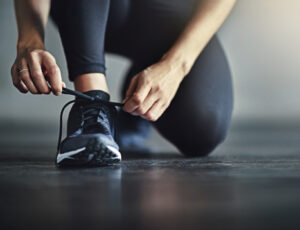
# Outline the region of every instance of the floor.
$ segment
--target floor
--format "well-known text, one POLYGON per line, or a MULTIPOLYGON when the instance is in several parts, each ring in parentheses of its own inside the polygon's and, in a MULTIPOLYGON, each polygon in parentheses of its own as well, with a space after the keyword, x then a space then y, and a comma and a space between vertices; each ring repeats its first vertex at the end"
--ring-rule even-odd
MULTIPOLYGON (((233 125, 227 141, 214 152, 210 157, 198 159, 186 159, 175 152, 168 153, 140 154, 125 156, 122 165, 102 168, 58 169, 53 164, 53 145, 47 146, 33 141, 30 146, 2 144, 4 139, 7 144, 11 139, 3 136, 0 153, 0 229, 142 229, 300 229, 300 122, 280 123, 262 121, 242 123, 233 125)), ((47 137, 46 128, 40 138, 40 143, 47 137)), ((6 128, 3 123, 1 128, 6 128)))

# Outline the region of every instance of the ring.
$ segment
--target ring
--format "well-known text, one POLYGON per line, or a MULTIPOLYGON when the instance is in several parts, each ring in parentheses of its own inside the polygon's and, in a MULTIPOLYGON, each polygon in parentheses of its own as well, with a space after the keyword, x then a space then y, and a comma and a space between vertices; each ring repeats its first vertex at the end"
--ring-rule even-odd
POLYGON ((25 68, 23 69, 17 69, 18 74, 20 74, 20 73, 25 71, 29 71, 29 69, 25 68))

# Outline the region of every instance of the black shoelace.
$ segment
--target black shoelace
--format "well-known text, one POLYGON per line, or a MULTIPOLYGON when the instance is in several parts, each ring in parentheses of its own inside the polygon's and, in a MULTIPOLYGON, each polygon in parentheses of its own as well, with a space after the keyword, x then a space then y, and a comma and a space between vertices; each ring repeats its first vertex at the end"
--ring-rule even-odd
MULTIPOLYGON (((90 96, 67 88, 63 88, 62 93, 71 95, 76 96, 84 100, 95 102, 97 102, 110 106, 115 106, 122 107, 123 105, 123 103, 113 102, 105 101, 99 98, 90 96)), ((64 105, 60 113, 59 130, 59 134, 57 148, 57 153, 59 153, 61 140, 62 136, 63 120, 63 115, 64 111, 68 106, 76 101, 77 100, 71 100, 64 105)), ((92 114, 90 115, 85 117, 85 120, 92 118, 92 114)), ((94 111, 90 110, 92 109, 85 111, 86 115, 87 114, 94 111)))

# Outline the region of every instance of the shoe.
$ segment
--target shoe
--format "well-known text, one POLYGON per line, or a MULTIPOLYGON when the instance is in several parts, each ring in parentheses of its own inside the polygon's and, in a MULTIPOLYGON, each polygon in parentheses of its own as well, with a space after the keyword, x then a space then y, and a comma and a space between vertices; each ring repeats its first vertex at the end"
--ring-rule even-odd
POLYGON ((150 153, 151 151, 147 145, 147 139, 151 132, 151 126, 150 122, 138 116, 134 116, 127 113, 119 109, 117 118, 116 141, 120 148, 121 152, 128 155, 142 152, 145 153, 150 153))
POLYGON ((112 165, 121 162, 121 154, 118 146, 114 139, 115 131, 114 132, 115 119, 117 111, 113 103, 109 103, 109 94, 99 90, 94 90, 83 93, 93 99, 90 100, 77 96, 75 100, 71 101, 64 106, 61 112, 60 122, 60 129, 56 160, 57 166, 99 166, 112 165), (73 102, 74 104, 69 114, 67 128, 67 136, 61 143, 62 123, 62 118, 64 109, 73 102))

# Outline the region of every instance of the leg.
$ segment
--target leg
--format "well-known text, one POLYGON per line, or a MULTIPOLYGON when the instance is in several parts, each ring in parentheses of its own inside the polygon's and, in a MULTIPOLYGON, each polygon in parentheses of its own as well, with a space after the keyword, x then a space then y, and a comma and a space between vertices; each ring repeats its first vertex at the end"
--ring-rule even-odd
POLYGON ((87 3, 85 1, 77 0, 70 1, 52 0, 51 14, 59 29, 67 61, 70 81, 74 81, 76 90, 83 92, 90 90, 99 89, 108 92, 105 77, 104 40, 109 8, 109 0, 92 0, 87 3))
MULTIPOLYGON (((207 46, 197 60, 189 75, 184 80, 170 106, 159 120, 154 124, 161 134, 171 142, 184 154, 188 156, 204 156, 211 152, 225 137, 230 123, 233 104, 232 85, 229 67, 223 51, 216 37, 214 37, 207 46)), ((146 0, 142 2, 137 1, 133 1, 131 21, 127 23, 128 26, 127 31, 136 31, 131 39, 126 37, 121 42, 125 40, 127 44, 119 45, 117 52, 124 54, 132 58, 135 67, 137 63, 142 63, 139 68, 132 69, 125 82, 124 89, 126 89, 131 78, 137 72, 159 60, 160 57, 164 54, 177 38, 192 14, 193 10, 194 0, 184 2, 180 1, 154 0, 146 0)), ((115 39, 110 39, 112 45, 115 39)))
POLYGON ((60 134, 57 152, 56 163, 60 166, 95 166, 110 165, 121 161, 121 156, 119 148, 114 139, 114 133, 116 108, 108 103, 109 100, 105 78, 104 40, 110 0, 93 0, 89 1, 75 0, 52 0, 52 15, 59 29, 66 55, 69 71, 69 77, 75 84, 75 88, 87 95, 106 101, 107 103, 102 103, 98 101, 92 101, 77 97, 76 98, 68 116, 67 136, 62 142, 60 134))
MULTIPOLYGON (((187 2, 180 0, 145 0, 141 1, 137 0, 111 0, 111 4, 106 37, 106 51, 123 55, 130 58, 133 64, 126 75, 122 90, 122 98, 124 95, 131 79, 135 74, 157 61, 175 40, 189 18, 193 10, 196 0, 188 0, 187 2), (121 12, 118 11, 121 2, 123 11, 121 12)), ((150 127, 150 122, 141 118, 121 111, 119 114, 119 124, 117 128, 118 133, 117 138, 122 149, 141 149, 144 151, 144 139, 149 135, 150 127)))
MULTIPOLYGON (((160 133, 180 150, 185 156, 204 156, 208 154, 219 144, 224 140, 230 124, 233 105, 233 97, 231 75, 227 60, 218 39, 214 37, 207 46, 195 63, 190 73, 182 82, 177 93, 169 107, 158 121, 153 123, 160 133)), ((142 134, 141 129, 145 133, 149 122, 139 117, 132 116, 126 113, 122 116, 126 117, 131 126, 131 130, 142 134)), ((128 73, 124 86, 129 84, 130 77, 148 66, 135 64, 128 73)))
POLYGON ((219 42, 215 36, 207 46, 195 63, 189 75, 183 81, 176 95, 171 104, 164 114, 155 124, 160 133, 176 146, 181 152, 187 156, 204 156, 208 154, 219 144, 224 140, 230 124, 233 105, 233 98, 231 76, 227 61, 219 42))

